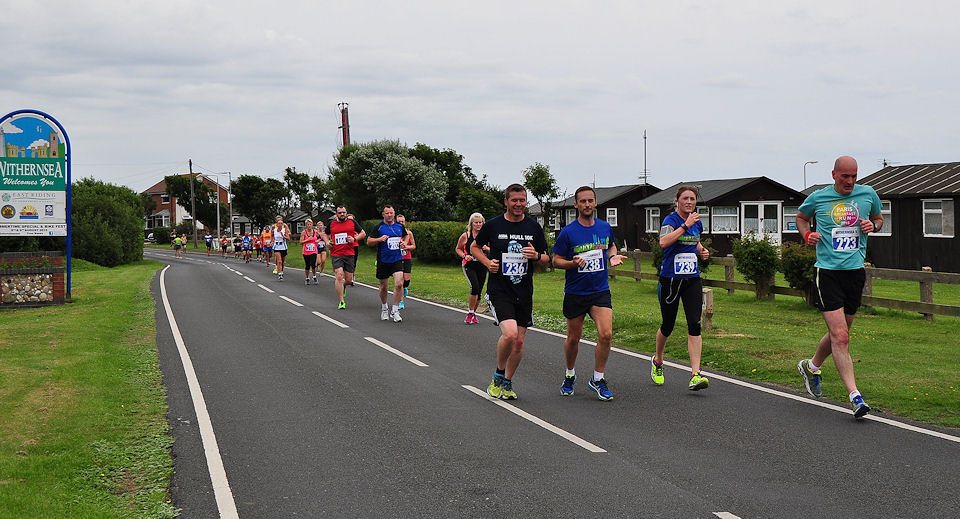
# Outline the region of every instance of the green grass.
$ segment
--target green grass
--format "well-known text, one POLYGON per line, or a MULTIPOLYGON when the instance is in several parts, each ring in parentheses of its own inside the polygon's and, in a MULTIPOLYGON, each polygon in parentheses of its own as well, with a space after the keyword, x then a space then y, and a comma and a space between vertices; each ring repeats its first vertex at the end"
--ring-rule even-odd
MULTIPOLYGON (((858 387, 871 405, 880 411, 937 425, 960 428, 960 346, 956 338, 960 319, 937 316, 934 322, 925 322, 921 315, 883 309, 861 308, 852 330, 851 350, 856 365, 858 387)), ((826 330, 820 312, 805 305, 800 298, 778 295, 775 301, 757 302, 752 292, 738 291, 731 296, 724 290, 715 290, 714 329, 704 333, 703 368, 781 386, 799 393, 806 393, 795 366, 800 359, 812 356, 817 342, 826 330)), ((646 353, 651 353, 660 320, 655 281, 611 280, 614 309, 614 345, 646 353)), ((419 263, 415 258, 410 294, 466 308, 468 290, 458 265, 435 265, 419 263)), ((538 327, 565 333, 565 320, 561 313, 564 281, 562 271, 540 273, 535 276, 535 320, 538 327)), ((824 367, 824 397, 847 405, 847 394, 832 362, 828 360, 824 367)), ((684 319, 681 311, 675 333, 667 344, 666 355, 673 360, 687 362, 684 319)), ((372 253, 363 247, 356 278, 365 283, 376 283, 372 253)), ((290 254, 289 268, 302 268, 302 258, 297 254, 290 254)), ((588 324, 584 335, 595 340, 595 330, 588 324)), ((632 376, 646 377, 646 371, 642 370, 632 376)))
POLYGON ((148 287, 160 263, 150 261, 109 269, 74 259, 72 303, 51 307, 0 311, 0 445, 0 517, 63 518, 138 517, 173 517, 176 512, 166 496, 173 465, 169 450, 173 440, 167 433, 165 389, 161 380, 155 341, 154 303, 148 287))

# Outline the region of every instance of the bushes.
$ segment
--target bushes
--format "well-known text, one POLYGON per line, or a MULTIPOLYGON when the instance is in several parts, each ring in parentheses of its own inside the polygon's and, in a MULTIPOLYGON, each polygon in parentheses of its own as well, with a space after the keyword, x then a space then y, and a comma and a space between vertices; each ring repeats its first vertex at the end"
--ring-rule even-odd
POLYGON ((782 259, 780 269, 789 285, 804 292, 804 298, 809 305, 810 301, 809 295, 814 283, 816 255, 815 249, 799 243, 788 242, 783 244, 781 248, 782 259))
POLYGON ((754 234, 748 234, 744 238, 733 241, 733 254, 736 261, 736 269, 748 280, 756 284, 756 299, 768 299, 771 294, 770 290, 775 272, 779 269, 780 260, 778 247, 766 238, 759 238, 754 234))
POLYGON ((143 234, 142 201, 139 195, 127 187, 117 186, 88 178, 75 183, 72 188, 73 248, 73 256, 105 266, 111 267, 140 260, 143 255, 143 234))
MULTIPOLYGON (((459 258, 456 254, 454 249, 460 236, 466 229, 465 223, 457 222, 429 221, 422 222, 408 222, 407 227, 414 233, 417 247, 413 254, 419 260, 429 262, 459 262, 459 258)), ((368 235, 374 227, 380 224, 381 219, 362 221, 361 225, 368 235)))
POLYGON ((157 227, 151 230, 154 234, 155 243, 160 244, 169 244, 171 239, 171 233, 172 229, 169 227, 157 227))

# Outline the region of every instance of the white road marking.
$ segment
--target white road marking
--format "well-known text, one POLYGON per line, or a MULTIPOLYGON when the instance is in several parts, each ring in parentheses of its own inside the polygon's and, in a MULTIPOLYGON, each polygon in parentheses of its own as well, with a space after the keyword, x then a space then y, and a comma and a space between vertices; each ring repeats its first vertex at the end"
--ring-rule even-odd
POLYGON ((280 298, 294 305, 299 307, 303 307, 304 305, 296 301, 285 296, 280 296, 280 298))
POLYGON ((714 512, 714 515, 721 519, 741 519, 740 517, 733 514, 729 512, 714 512))
POLYGON ((275 291, 261 284, 258 284, 259 287, 264 290, 270 293, 275 293, 275 291))
MULTIPOLYGON (((720 380, 773 395, 851 415, 851 408, 813 399, 808 397, 773 389, 717 374, 701 370, 701 373, 713 379, 720 380)), ((874 421, 905 430, 938 438, 953 442, 960 443, 960 437, 937 431, 919 427, 888 418, 868 414, 861 419, 874 421)), ((405 299, 412 300, 464 314, 465 310, 440 303, 409 296, 405 299)), ((651 356, 618 347, 612 347, 610 351, 649 361, 651 356)), ((565 334, 539 328, 531 327, 527 331, 533 331, 559 338, 565 339, 565 334)), ((664 365, 683 370, 689 370, 689 366, 671 362, 665 360, 664 365)), ((588 345, 596 346, 596 342, 583 339, 581 342, 588 345)), ((477 313, 478 317, 493 320, 490 316, 477 313)), ((356 283, 374 289, 379 287, 356 283)))
POLYGON ((238 518, 238 513, 233 495, 228 482, 217 442, 209 415, 196 373, 175 319, 170 305, 165 287, 165 274, 169 265, 161 271, 160 281, 161 295, 170 328, 177 346, 184 369, 196 414, 202 442, 216 502, 221 518, 238 518))
POLYGON ((539 418, 501 400, 492 398, 484 391, 469 385, 462 385, 463 388, 537 425, 591 452, 598 453, 604 453, 608 451, 571 433, 557 427, 539 418))
POLYGON ((257 282, 253 279, 247 276, 244 276, 244 280, 245 279, 253 283, 255 283, 257 282))
POLYGON ((243 273, 239 271, 234 270, 232 271, 238 275, 243 276, 243 273))
POLYGON ((349 326, 345 324, 314 310, 312 313, 317 316, 334 324, 342 328, 349 328, 349 326))
POLYGON ((374 338, 370 337, 364 337, 364 339, 406 360, 420 367, 428 367, 428 365, 374 338))

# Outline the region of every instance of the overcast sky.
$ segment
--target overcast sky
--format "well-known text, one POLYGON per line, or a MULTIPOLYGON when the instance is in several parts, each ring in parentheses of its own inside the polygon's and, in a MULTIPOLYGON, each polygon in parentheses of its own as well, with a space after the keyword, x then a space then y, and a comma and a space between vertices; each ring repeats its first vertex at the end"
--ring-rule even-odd
POLYGON ((353 142, 389 139, 457 150, 473 170, 502 186, 518 180, 523 169, 535 162, 546 163, 566 191, 595 179, 598 186, 636 183, 644 165, 642 132, 646 129, 649 182, 663 188, 682 180, 767 176, 800 190, 806 160, 808 184, 828 182, 833 159, 845 153, 859 160, 861 177, 879 169, 881 159, 903 164, 960 161, 960 77, 955 62, 960 53, 960 6, 955 2, 817 1, 639 2, 486 1, 326 2, 180 1, 150 2, 89 0, 82 2, 5 2, 0 17, 0 115, 25 107, 46 111, 66 127, 73 147, 73 178, 92 177, 142 190, 169 174, 185 172, 190 157, 199 171, 281 177, 284 167, 324 175, 340 142, 338 102, 348 101, 353 142))

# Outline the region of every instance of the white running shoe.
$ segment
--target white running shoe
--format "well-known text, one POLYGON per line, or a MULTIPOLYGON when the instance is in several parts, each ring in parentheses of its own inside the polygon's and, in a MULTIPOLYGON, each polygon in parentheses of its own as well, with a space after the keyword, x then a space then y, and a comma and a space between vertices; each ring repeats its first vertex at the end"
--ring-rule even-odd
POLYGON ((395 323, 398 323, 402 321, 402 319, 398 310, 391 313, 393 314, 391 315, 392 319, 395 323))
POLYGON ((389 313, 388 309, 384 308, 383 308, 381 312, 381 320, 383 320, 385 321, 389 319, 389 313))

